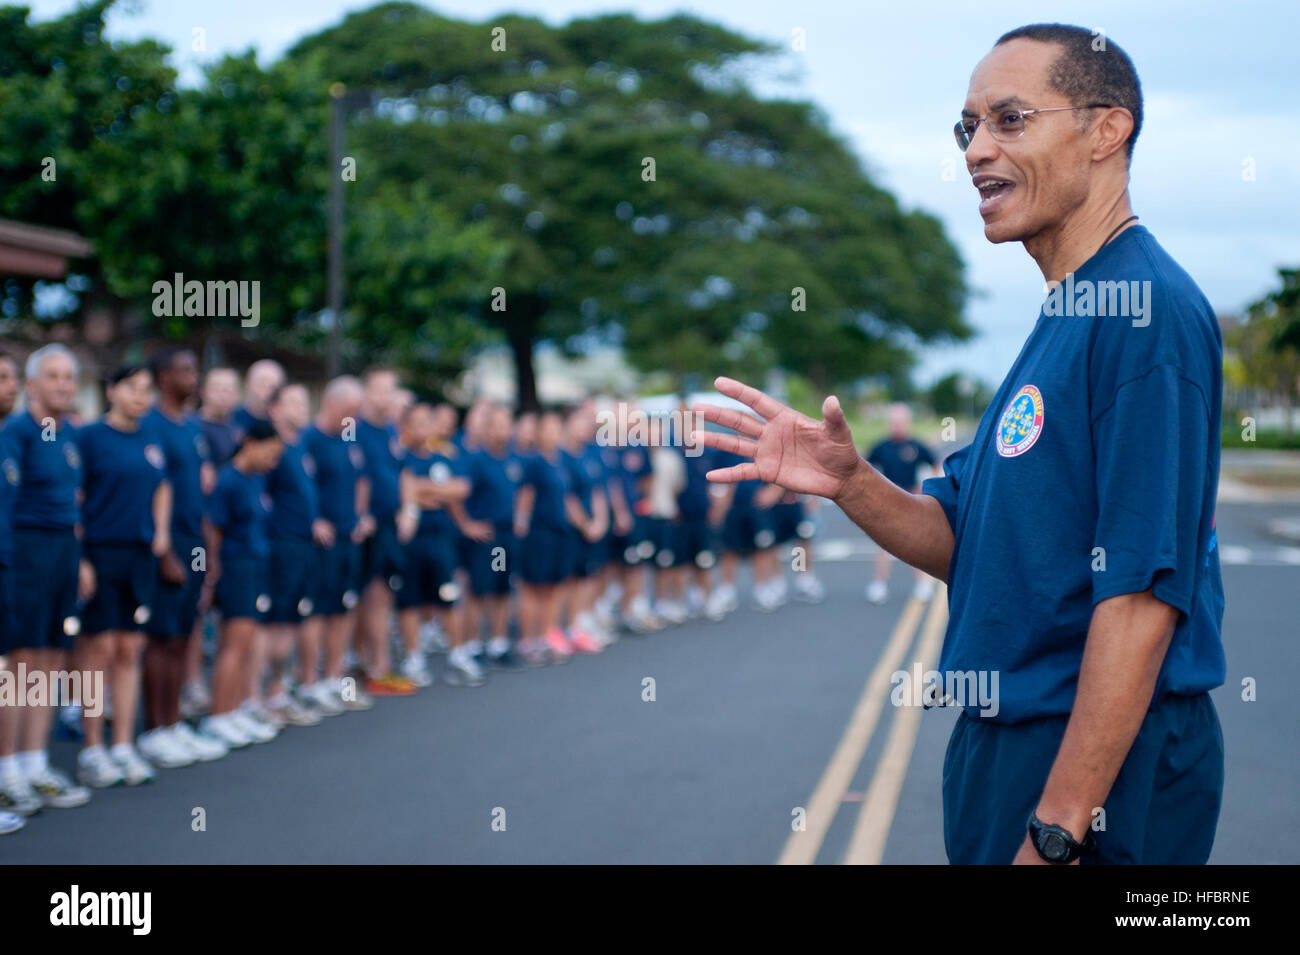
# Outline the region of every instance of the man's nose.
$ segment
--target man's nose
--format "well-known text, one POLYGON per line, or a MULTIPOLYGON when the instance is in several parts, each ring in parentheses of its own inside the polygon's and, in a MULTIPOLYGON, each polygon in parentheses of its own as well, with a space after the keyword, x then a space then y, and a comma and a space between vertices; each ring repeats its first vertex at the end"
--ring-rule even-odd
POLYGON ((982 122, 977 125, 975 134, 965 152, 965 158, 969 171, 973 169, 982 163, 997 158, 1000 152, 996 141, 986 127, 986 123, 982 122))

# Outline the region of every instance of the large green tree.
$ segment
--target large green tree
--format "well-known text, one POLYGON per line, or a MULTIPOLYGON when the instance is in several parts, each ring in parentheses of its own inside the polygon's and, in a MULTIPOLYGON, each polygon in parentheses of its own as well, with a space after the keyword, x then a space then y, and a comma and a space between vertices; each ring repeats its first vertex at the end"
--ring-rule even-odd
POLYGON ((514 351, 523 401, 534 400, 531 355, 537 341, 616 341, 639 367, 675 372, 755 372, 774 363, 807 375, 822 389, 867 374, 889 373, 911 362, 910 343, 965 338, 963 265, 934 218, 901 210, 894 199, 869 181, 856 159, 809 104, 759 100, 744 86, 745 67, 775 51, 735 33, 684 15, 647 23, 628 16, 603 16, 553 28, 535 19, 507 17, 476 25, 452 20, 412 4, 391 2, 347 17, 341 24, 300 42, 285 57, 289 63, 372 93, 372 106, 355 114, 347 134, 357 160, 356 202, 374 191, 426 188, 460 225, 483 224, 506 250, 470 308, 472 316, 500 330, 514 351))

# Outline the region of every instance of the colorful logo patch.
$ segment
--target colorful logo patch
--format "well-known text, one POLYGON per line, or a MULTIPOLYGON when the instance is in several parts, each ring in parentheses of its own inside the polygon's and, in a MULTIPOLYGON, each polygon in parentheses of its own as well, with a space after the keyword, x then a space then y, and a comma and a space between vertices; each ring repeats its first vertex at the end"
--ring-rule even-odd
POLYGON ((1040 391, 1035 385, 1025 385, 1014 395, 1001 416, 996 437, 998 455, 1005 457, 1016 457, 1029 450, 1041 434, 1044 422, 1044 402, 1040 391))

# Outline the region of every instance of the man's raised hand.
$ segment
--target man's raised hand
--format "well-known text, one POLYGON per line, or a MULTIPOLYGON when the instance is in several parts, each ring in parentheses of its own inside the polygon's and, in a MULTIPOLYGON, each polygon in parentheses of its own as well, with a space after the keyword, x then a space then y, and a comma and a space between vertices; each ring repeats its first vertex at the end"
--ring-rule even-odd
POLYGON ((749 406, 762 419, 731 409, 700 403, 691 409, 703 419, 730 429, 734 434, 703 430, 694 432, 696 443, 752 459, 730 467, 711 470, 706 478, 724 484, 753 479, 776 484, 789 490, 835 499, 862 464, 837 398, 829 395, 822 405, 823 421, 817 421, 784 405, 759 390, 727 377, 715 378, 716 390, 749 406))

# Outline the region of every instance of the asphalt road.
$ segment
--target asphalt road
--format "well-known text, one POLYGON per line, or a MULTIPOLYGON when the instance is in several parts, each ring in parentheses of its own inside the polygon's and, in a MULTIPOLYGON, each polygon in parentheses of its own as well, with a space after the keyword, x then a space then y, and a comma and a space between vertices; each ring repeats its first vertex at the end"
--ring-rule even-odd
MULTIPOLYGON (((815 862, 943 863, 939 770, 955 710, 896 708, 863 687, 892 671, 890 653, 910 668, 928 632, 942 626, 945 606, 909 608, 910 573, 896 565, 890 599, 877 608, 862 599, 872 547, 836 510, 828 508, 822 539, 828 558, 817 566, 831 593, 820 605, 790 604, 769 615, 746 606, 720 623, 697 621, 648 637, 625 637, 607 652, 558 667, 496 676, 482 689, 458 689, 439 684, 413 698, 380 700, 371 712, 340 716, 209 764, 163 772, 148 786, 99 792, 84 809, 40 813, 22 832, 0 839, 0 863, 771 863, 792 854, 815 862), (201 807, 207 829, 195 832, 191 822, 201 807), (644 700, 646 679, 654 680, 654 701, 644 700), (791 838, 801 812, 808 828, 791 838)), ((1227 785, 1213 863, 1300 863, 1300 851, 1287 836, 1297 830, 1299 714, 1287 695, 1300 685, 1300 552, 1267 534, 1271 519, 1300 517, 1300 505, 1221 504, 1217 523, 1225 559, 1228 684, 1214 693, 1227 750, 1227 785), (1240 700, 1245 677, 1257 680, 1257 702, 1240 700)), ((59 743, 53 759, 65 769, 74 766, 74 745, 59 743)))

